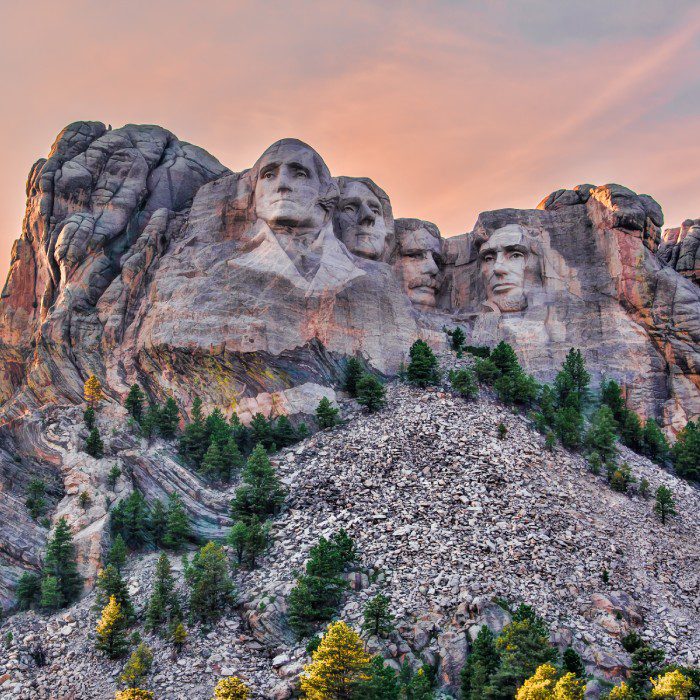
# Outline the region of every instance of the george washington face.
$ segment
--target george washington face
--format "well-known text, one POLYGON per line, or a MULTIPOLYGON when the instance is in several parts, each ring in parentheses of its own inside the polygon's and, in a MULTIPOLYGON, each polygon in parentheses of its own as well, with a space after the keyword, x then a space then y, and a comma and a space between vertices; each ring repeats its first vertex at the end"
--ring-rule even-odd
POLYGON ((527 305, 524 288, 525 274, 529 253, 529 249, 522 226, 512 224, 497 230, 482 245, 479 251, 479 263, 481 275, 485 285, 488 300, 492 302, 503 312, 523 310, 527 305))
POLYGON ((387 229, 382 204, 366 184, 358 181, 350 181, 344 186, 340 196, 337 218, 337 222, 342 241, 350 251, 359 256, 375 260, 380 258, 384 251, 387 234, 387 229))

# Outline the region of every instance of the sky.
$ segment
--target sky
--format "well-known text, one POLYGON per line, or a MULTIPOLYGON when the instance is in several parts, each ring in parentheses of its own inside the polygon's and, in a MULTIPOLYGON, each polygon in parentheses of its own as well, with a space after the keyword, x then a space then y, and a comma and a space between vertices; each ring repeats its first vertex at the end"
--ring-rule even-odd
POLYGON ((432 220, 446 237, 471 230, 479 212, 504 207, 532 208, 551 191, 581 183, 618 183, 653 196, 664 208, 667 227, 700 216, 700 4, 691 0, 541 0, 325 1, 149 0, 0 2, 0 95, 0 280, 6 277, 12 242, 20 236, 27 174, 34 160, 46 155, 59 130, 75 120, 97 120, 117 127, 127 123, 154 123, 205 149, 234 171, 249 167, 270 143, 287 136, 305 140, 321 153, 334 175, 369 176, 389 193, 395 215, 432 220))

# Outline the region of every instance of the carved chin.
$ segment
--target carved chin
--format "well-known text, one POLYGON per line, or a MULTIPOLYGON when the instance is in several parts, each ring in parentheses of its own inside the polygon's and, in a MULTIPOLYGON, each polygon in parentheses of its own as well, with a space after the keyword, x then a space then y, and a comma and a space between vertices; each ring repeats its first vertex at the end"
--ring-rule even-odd
POLYGON ((502 312, 515 312, 524 310, 527 306, 527 298, 521 293, 510 295, 494 295, 491 300, 500 310, 502 312))
POLYGON ((436 307, 436 297, 435 290, 430 287, 415 287, 407 290, 407 294, 412 303, 426 307, 436 307))

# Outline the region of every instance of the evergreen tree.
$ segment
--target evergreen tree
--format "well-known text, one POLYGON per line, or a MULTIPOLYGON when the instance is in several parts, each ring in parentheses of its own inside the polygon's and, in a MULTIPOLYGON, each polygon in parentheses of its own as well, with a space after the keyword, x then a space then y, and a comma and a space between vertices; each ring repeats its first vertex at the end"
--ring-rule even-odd
POLYGON ((502 375, 494 382, 494 387, 501 401, 510 404, 530 404, 535 401, 539 393, 539 386, 536 381, 532 376, 521 371, 502 375))
POLYGON ((500 422, 497 427, 497 432, 499 439, 503 440, 506 438, 507 434, 508 431, 506 426, 501 422, 500 422))
POLYGON ((560 407, 572 407, 581 413, 588 400, 588 388, 590 381, 590 376, 586 369, 584 360, 580 350, 571 348, 566 357, 561 370, 555 379, 555 389, 558 395, 558 399, 560 407))
POLYGON ((121 534, 117 534, 114 539, 110 548, 107 559, 107 563, 114 565, 119 572, 126 561, 127 551, 125 542, 121 534))
POLYGON ((83 417, 84 423, 87 429, 91 431, 95 426, 96 415, 94 407, 90 405, 84 410, 83 417))
POLYGON ((107 605, 102 612, 100 620, 96 628, 96 649, 105 653, 111 659, 115 659, 123 656, 128 647, 125 630, 126 626, 126 620, 116 599, 112 597, 107 605))
POLYGON ((366 668, 361 679, 355 683, 352 689, 352 700, 401 700, 401 687, 396 672, 384 663, 384 659, 379 655, 374 655, 366 668))
POLYGON ((133 619, 135 614, 126 583, 122 578, 117 568, 112 564, 108 564, 98 575, 96 585, 95 609, 99 610, 103 609, 108 603, 113 596, 119 605, 122 613, 127 620, 133 619))
POLYGON ((103 397, 102 387, 101 384, 94 374, 88 378, 84 384, 84 397, 89 407, 96 408, 103 397))
POLYGON ((357 395, 357 384, 364 374, 364 368, 358 359, 352 357, 347 361, 343 386, 343 387, 354 399, 357 395))
POLYGON ((475 370, 478 380, 488 385, 493 385, 497 379, 501 376, 501 372, 491 359, 487 358, 479 359, 475 364, 475 370))
POLYGON ((677 512, 675 508, 675 503, 671 489, 663 485, 660 485, 656 492, 656 500, 654 508, 655 513, 660 517, 662 524, 665 524, 668 517, 677 515, 677 512))
POLYGON ((466 344, 466 333, 458 326, 448 334, 450 339, 450 343, 452 350, 459 354, 462 353, 465 348, 466 344))
POLYGON ((245 561, 247 568, 251 569, 255 568, 256 558, 267 549, 269 541, 269 526, 262 523, 258 517, 254 515, 244 521, 240 521, 233 526, 229 533, 228 542, 236 552, 238 565, 242 565, 245 561))
POLYGON ((564 446, 569 448, 576 449, 581 445, 582 438, 581 436, 583 425, 583 417, 580 411, 574 406, 568 406, 559 410, 556 414, 554 424, 554 430, 564 446))
POLYGON ((394 617, 389 610, 390 599, 380 593, 366 603, 363 612, 363 622, 361 626, 361 630, 368 635, 386 637, 394 628, 393 622, 394 617))
POLYGON ((231 676, 226 678, 222 678, 217 684, 214 690, 214 695, 212 700, 247 700, 250 696, 250 691, 247 685, 239 678, 235 676, 231 676))
POLYGON ((148 520, 148 529, 150 538, 157 547, 163 547, 166 533, 167 523, 167 514, 166 509, 163 503, 160 499, 156 499, 152 504, 148 520))
POLYGON ((210 438, 206 428, 205 421, 202 410, 202 401, 200 397, 196 396, 193 401, 190 421, 185 427, 181 436, 178 449, 185 459, 197 468, 199 468, 209 445, 210 438))
POLYGON ((112 490, 114 490, 118 480, 122 473, 120 468, 114 464, 111 468, 108 474, 107 480, 109 488, 112 490))
POLYGON ((64 605, 64 599, 60 589, 58 579, 54 576, 45 576, 41 582, 41 594, 40 603, 41 607, 49 611, 56 611, 64 605))
POLYGON ((407 370, 407 378, 410 383, 422 388, 438 383, 440 380, 440 375, 438 361, 432 350, 425 341, 419 339, 414 342, 409 351, 410 360, 407 370))
POLYGON ((139 385, 135 383, 131 387, 129 392, 125 400, 125 407, 129 413, 136 421, 140 422, 143 417, 143 403, 145 398, 144 394, 139 385))
POLYGON ((297 433, 286 415, 281 415, 276 419, 273 429, 273 440, 277 447, 281 449, 295 444, 298 440, 297 433))
POLYGON ((205 421, 205 426, 206 432, 209 438, 209 444, 213 442, 217 444, 220 450, 223 450, 231 435, 231 428, 225 417, 219 408, 215 408, 205 421))
POLYGON ((638 415, 632 411, 626 409, 620 429, 621 439, 624 444, 631 449, 638 452, 642 450, 644 439, 644 432, 638 415))
POLYGON ((639 494, 642 498, 647 499, 649 495, 650 486, 650 482, 646 478, 642 478, 639 485, 639 494))
POLYGON ((586 434, 585 442, 588 447, 593 450, 606 462, 614 462, 616 454, 616 426, 612 411, 607 405, 602 405, 594 414, 592 418, 590 427, 586 434))
POLYGON ((676 442, 672 449, 672 456, 675 468, 678 475, 687 479, 700 481, 700 420, 693 422, 691 419, 686 425, 676 436, 676 442))
POLYGON ((508 375, 517 374, 522 371, 517 357, 511 345, 501 340, 491 353, 489 359, 496 367, 499 371, 501 375, 508 375))
POLYGON ((228 473, 228 467, 217 442, 212 440, 205 454, 199 471, 207 478, 215 481, 222 480, 222 476, 228 473))
POLYGON ((222 449, 222 457, 224 464, 224 471, 221 476, 225 482, 230 482, 234 474, 240 471, 245 462, 241 454, 236 438, 232 434, 222 449))
POLYGON ((271 464, 263 445, 259 443, 255 448, 246 463, 242 476, 243 485, 237 490, 231 506, 231 512, 234 520, 246 519, 251 516, 255 515, 262 519, 274 514, 278 511, 285 498, 285 492, 271 464))
POLYGON ((644 451, 653 461, 662 462, 668 457, 669 451, 669 444, 657 421, 653 418, 648 418, 644 424, 643 435, 644 451))
POLYGON ((186 580, 190 589, 190 612, 193 618, 204 623, 215 622, 228 607, 234 602, 234 585, 229 575, 229 564, 223 548, 213 542, 209 542, 196 553, 186 572, 186 580))
POLYGON ((316 416, 318 425, 320 429, 333 428, 339 421, 338 415, 339 413, 339 409, 331 404, 327 397, 323 397, 320 401, 316 409, 316 416))
POLYGON ((93 427, 89 434, 85 444, 85 451, 92 457, 98 459, 102 457, 104 453, 104 444, 101 438, 97 427, 93 427))
POLYGON ((147 676, 151 668, 153 661, 153 653, 149 647, 144 643, 140 643, 131 655, 119 677, 120 682, 130 688, 136 688, 147 676))
POLYGON ((171 640, 177 652, 179 653, 184 645, 186 641, 188 635, 185 627, 182 622, 179 622, 174 626, 171 637, 171 640))
POLYGON ((110 526, 113 535, 121 534, 128 548, 133 549, 139 548, 149 541, 149 511, 147 503, 140 491, 134 490, 126 499, 122 499, 113 509, 110 516, 110 526))
POLYGON ((157 425, 160 435, 166 439, 171 439, 175 437, 179 426, 180 412, 178 407, 173 397, 169 395, 163 407, 158 413, 157 425))
POLYGON ((148 409, 143 417, 140 425, 142 436, 146 438, 149 442, 156 432, 160 421, 160 410, 158 406, 154 404, 150 404, 148 409))
POLYGON ((662 673, 665 654, 662 650, 644 645, 632 653, 632 664, 628 682, 631 689, 641 695, 645 694, 651 687, 650 679, 654 676, 658 676, 662 673))
POLYGON ((254 445, 262 444, 266 451, 272 451, 274 443, 272 429, 267 419, 259 412, 254 415, 249 426, 251 433, 251 439, 254 445))
POLYGON ((82 590, 83 584, 82 578, 78 572, 75 556, 72 534, 65 517, 61 517, 57 522, 53 537, 49 539, 47 546, 44 569, 44 577, 52 576, 57 579, 63 605, 69 604, 76 600, 82 590))
POLYGON ((629 487, 635 480, 631 473, 631 469, 628 463, 625 462, 613 471, 610 483, 612 489, 621 493, 627 493, 629 487))
POLYGON ((621 425, 626 411, 626 403, 620 387, 618 383, 611 379, 606 383, 605 381, 601 386, 601 397, 602 403, 608 406, 611 410, 614 418, 618 425, 621 425))
POLYGON ((300 679, 300 686, 303 696, 311 700, 339 700, 351 698, 355 686, 367 677, 366 671, 371 660, 364 650, 360 637, 341 620, 329 625, 318 648, 313 654, 311 663, 305 667, 300 679))
POLYGON ((435 695, 432 689, 432 676, 428 667, 424 664, 404 685, 402 691, 405 697, 410 700, 434 700, 435 695))
POLYGON ((79 495, 78 502, 83 511, 87 510, 90 505, 92 501, 91 497, 87 491, 82 491, 79 495))
POLYGON ((571 647, 567 647, 562 656, 563 664, 565 671, 572 673, 577 677, 582 679, 585 678, 585 668, 582 660, 579 654, 571 647))
POLYGON ((169 559, 165 553, 161 553, 156 565, 155 578, 153 589, 146 608, 145 616, 147 629, 158 630, 163 624, 179 617, 180 609, 174 593, 174 580, 169 559))
POLYGON ((36 520, 44 513, 46 506, 46 501, 45 497, 46 487, 44 481, 37 479, 32 479, 27 486, 27 496, 25 504, 29 511, 32 518, 36 520))
POLYGON ((182 548, 187 540, 192 536, 192 532, 189 517, 187 513, 180 497, 175 491, 169 495, 166 516, 166 525, 163 540, 163 545, 168 548, 178 550, 182 548))
POLYGON ((499 654, 496 647, 494 635, 487 626, 483 624, 472 646, 471 653, 467 656, 467 661, 461 672, 461 688, 463 700, 481 700, 484 696, 484 691, 490 680, 500 663, 499 654))
POLYGON ((547 426, 551 426, 554 424, 556 413, 556 395, 554 389, 548 384, 546 384, 541 387, 538 401, 541 413, 547 426))
POLYGON ((475 399, 478 395, 478 386, 473 371, 469 369, 450 370, 449 377, 452 388, 461 396, 466 399, 475 399))
POLYGON ((545 449, 549 452, 554 452, 556 445, 556 435, 551 431, 547 431, 545 438, 545 449))
POLYGON ((371 413, 378 411, 386 405, 386 389, 381 381, 371 374, 365 374, 357 383, 357 402, 362 405, 371 413))
POLYGON ((24 572, 19 579, 16 591, 17 603, 20 610, 27 610, 40 603, 42 583, 39 576, 28 572, 24 572))

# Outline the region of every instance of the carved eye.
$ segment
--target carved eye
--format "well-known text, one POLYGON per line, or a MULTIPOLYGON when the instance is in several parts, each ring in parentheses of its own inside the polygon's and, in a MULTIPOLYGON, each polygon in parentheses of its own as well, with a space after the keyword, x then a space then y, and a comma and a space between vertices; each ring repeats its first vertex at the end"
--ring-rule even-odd
POLYGON ((347 205, 343 207, 343 212, 350 214, 354 213, 355 211, 355 207, 351 205, 347 205))
POLYGON ((378 208, 374 207, 371 208, 372 213, 379 217, 380 213, 380 212, 378 208))
POLYGON ((482 257, 482 261, 485 262, 491 262, 494 260, 494 256, 491 254, 487 254, 482 257))
POLYGON ((306 172, 302 170, 297 170, 295 174, 297 178, 299 178, 306 179, 308 176, 306 172))
POLYGON ((274 171, 270 170, 270 171, 265 172, 262 177, 265 179, 270 180, 274 178, 274 171))
POLYGON ((517 259, 524 258, 524 256, 522 252, 517 251, 513 251, 510 257, 514 259, 517 259))

